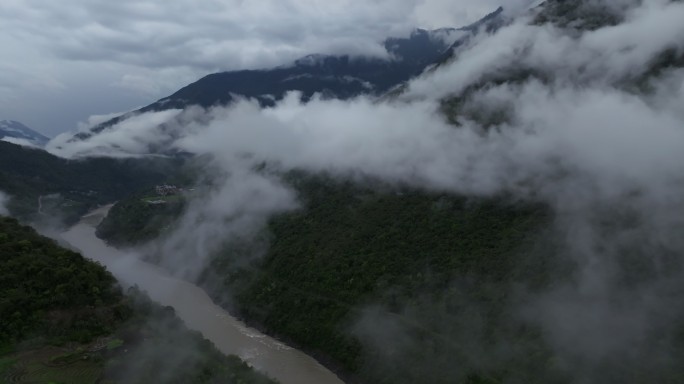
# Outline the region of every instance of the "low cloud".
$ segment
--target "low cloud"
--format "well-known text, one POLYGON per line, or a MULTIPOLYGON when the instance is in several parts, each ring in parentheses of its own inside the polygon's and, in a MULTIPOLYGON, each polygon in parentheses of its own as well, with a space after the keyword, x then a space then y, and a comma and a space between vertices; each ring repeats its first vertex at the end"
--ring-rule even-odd
POLYGON ((179 275, 194 281, 204 270, 209 263, 211 257, 223 247, 238 244, 249 244, 251 249, 250 254, 245 256, 247 262, 260 254, 258 248, 265 250, 266 244, 256 244, 255 238, 260 235, 268 220, 275 214, 291 211, 300 207, 295 192, 281 182, 278 178, 262 172, 254 172, 250 166, 236 157, 229 166, 216 169, 207 182, 211 187, 200 196, 191 201, 184 215, 174 226, 173 233, 165 238, 160 244, 155 244, 152 251, 159 259, 161 264, 169 268, 179 275), (193 260, 188 260, 188 255, 193 255, 193 260))
POLYGON ((88 131, 98 125, 114 118, 126 114, 132 111, 123 111, 119 112, 111 113, 99 115, 93 115, 89 116, 86 120, 78 124, 78 132, 84 132, 88 131))
POLYGON ((39 148, 39 146, 32 142, 26 139, 17 138, 11 137, 4 137, 0 139, 0 140, 14 144, 26 147, 37 148, 39 148))
MULTIPOLYGON (((70 158, 94 155, 101 156, 122 157, 137 156, 151 153, 156 146, 163 145, 158 139, 166 135, 165 128, 163 124, 179 114, 181 110, 168 110, 164 111, 135 115, 105 129, 95 136, 81 140, 73 140, 73 133, 65 133, 56 137, 47 144, 46 149, 56 155, 70 158)), ((104 117, 100 116, 89 118, 89 123, 101 121, 104 117)))
POLYGON ((9 212, 7 208, 7 204, 9 201, 9 196, 3 192, 1 190, 0 192, 0 215, 9 215, 9 212))

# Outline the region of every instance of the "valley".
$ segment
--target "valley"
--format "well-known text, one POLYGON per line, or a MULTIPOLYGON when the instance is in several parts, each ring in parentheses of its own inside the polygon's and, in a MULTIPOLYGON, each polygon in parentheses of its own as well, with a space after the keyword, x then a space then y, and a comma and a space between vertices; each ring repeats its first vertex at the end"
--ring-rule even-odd
POLYGON ((152 300, 165 306, 173 307, 177 315, 189 328, 199 332, 225 354, 238 356, 251 366, 284 384, 291 383, 311 384, 342 383, 336 376, 319 365, 316 361, 302 353, 248 327, 214 304, 204 291, 190 283, 175 278, 164 270, 140 260, 133 254, 127 254, 107 246, 104 242, 95 236, 95 227, 111 207, 106 207, 97 210, 84 217, 82 222, 60 235, 62 239, 82 252, 87 257, 105 266, 126 287, 135 286, 147 293, 152 300))
MULTIPOLYGON (((0 116, 20 120, 25 105, 36 111, 55 109, 55 127, 40 127, 43 116, 22 115, 49 136, 14 120, 0 120, 0 383, 113 383, 454 384, 639 384, 684 382, 684 237, 684 3, 680 0, 515 0, 501 6, 495 2, 384 1, 344 6, 303 1, 228 4, 222 1, 177 8, 146 0, 143 5, 79 3, 63 21, 68 24, 87 14, 94 22, 67 32, 39 23, 65 39, 54 43, 54 61, 79 74, 63 77, 46 65, 39 70, 45 77, 21 78, 18 64, 0 66, 24 81, 16 84, 0 73, 0 116), (43 82, 51 86, 20 107, 14 102, 43 82), (78 123, 68 111, 78 107, 61 94, 81 100, 78 123), (57 126, 68 119, 72 130, 57 126)), ((11 8, 17 21, 55 16, 14 2, 11 8)), ((18 33, 0 37, 1 41, 31 40, 42 32, 17 23, 18 33)))

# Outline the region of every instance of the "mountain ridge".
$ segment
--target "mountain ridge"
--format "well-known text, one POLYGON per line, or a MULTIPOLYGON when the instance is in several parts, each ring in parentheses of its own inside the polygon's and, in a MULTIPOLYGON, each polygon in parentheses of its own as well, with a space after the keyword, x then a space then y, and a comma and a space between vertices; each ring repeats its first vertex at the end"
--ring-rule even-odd
POLYGON ((102 123, 85 132, 78 133, 73 138, 83 140, 138 113, 154 112, 169 109, 182 109, 194 104, 206 108, 216 105, 225 105, 240 97, 256 99, 262 107, 272 106, 289 91, 300 91, 304 100, 310 99, 314 94, 319 93, 325 97, 346 99, 363 94, 379 94, 419 73, 426 67, 442 55, 450 47, 442 41, 431 39, 428 31, 416 29, 409 38, 388 38, 385 42, 385 47, 390 55, 394 54, 400 58, 390 60, 375 58, 364 58, 347 55, 323 55, 311 54, 298 59, 291 64, 267 69, 251 69, 211 73, 181 88, 172 94, 135 111, 124 114, 102 123), (427 47, 415 47, 425 43, 427 47))
POLYGON ((18 139, 17 143, 21 143, 21 141, 25 141, 31 144, 42 147, 51 139, 46 136, 28 127, 19 121, 11 120, 0 120, 0 139, 4 140, 8 138, 13 139, 18 139))
POLYGON ((289 91, 300 91, 302 100, 307 101, 317 93, 326 98, 347 99, 365 94, 379 96, 414 77, 419 75, 427 68, 442 61, 453 50, 482 28, 495 28, 503 13, 504 8, 500 8, 469 25, 458 28, 442 28, 431 30, 417 28, 407 38, 389 37, 382 43, 391 59, 357 57, 349 55, 308 55, 298 59, 288 65, 267 69, 252 69, 212 73, 147 106, 114 118, 93 127, 88 131, 77 133, 71 140, 83 140, 137 114, 172 109, 181 109, 194 105, 206 108, 218 105, 225 105, 241 97, 255 100, 263 107, 272 106, 289 91))

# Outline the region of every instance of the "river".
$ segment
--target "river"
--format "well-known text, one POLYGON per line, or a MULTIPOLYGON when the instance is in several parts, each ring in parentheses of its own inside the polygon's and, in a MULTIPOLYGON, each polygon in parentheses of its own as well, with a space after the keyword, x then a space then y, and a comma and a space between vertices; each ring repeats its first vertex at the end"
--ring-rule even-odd
POLYGON ((110 247, 95 235, 95 227, 108 213, 110 206, 106 206, 84 216, 80 222, 61 234, 62 239, 81 252, 84 256, 102 264, 117 278, 124 287, 137 285, 149 295, 151 299, 163 305, 172 307, 189 328, 200 332, 222 352, 239 356, 250 365, 285 384, 339 384, 343 383, 336 375, 324 367, 313 358, 298 350, 288 346, 246 325, 215 304, 201 288, 172 276, 163 269, 140 260, 136 255, 110 247))

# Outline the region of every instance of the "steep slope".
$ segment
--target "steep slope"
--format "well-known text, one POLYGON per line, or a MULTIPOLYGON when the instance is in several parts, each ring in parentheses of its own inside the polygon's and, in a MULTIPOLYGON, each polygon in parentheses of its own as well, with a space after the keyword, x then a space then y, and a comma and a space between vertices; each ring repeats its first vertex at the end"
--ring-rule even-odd
MULTIPOLYGON (((568 83, 574 86, 587 86, 599 84, 628 92, 635 95, 648 96, 653 88, 653 84, 663 81, 663 76, 684 67, 684 54, 679 43, 673 42, 660 48, 644 63, 619 75, 609 74, 610 68, 604 62, 600 72, 589 63, 574 68, 572 61, 564 70, 558 70, 565 64, 561 55, 540 59, 537 55, 544 56, 543 48, 534 52, 534 39, 540 36, 531 35, 528 47, 530 53, 523 50, 509 57, 508 61, 491 64, 476 77, 470 79, 464 87, 453 92, 446 92, 441 99, 442 112, 453 125, 460 126, 465 122, 475 122, 486 128, 510 124, 514 114, 509 105, 493 103, 485 104, 477 100, 484 97, 493 89, 501 87, 518 90, 524 85, 536 82, 551 87, 568 83)), ((640 2, 628 0, 620 2, 602 1, 586 1, 547 0, 530 12, 530 25, 565 35, 569 47, 580 49, 585 42, 585 34, 593 33, 600 37, 600 30, 618 26, 626 21, 629 9, 640 2)), ((458 62, 459 52, 456 48, 441 65, 458 62)), ((618 56, 617 52, 610 50, 595 54, 597 59, 607 60, 610 55, 618 56)), ((636 41, 634 47, 624 48, 620 51, 626 56, 638 46, 636 41)), ((615 59, 609 64, 619 68, 619 60, 615 59)), ((401 99, 401 91, 391 96, 401 99)), ((544 41, 540 39, 539 44, 543 45, 544 41)), ((578 50, 574 55, 581 56, 578 50)), ((583 55, 592 54, 585 51, 583 55)))
POLYGON ((26 338, 42 336, 53 342, 72 340, 86 341, 110 332, 124 320, 126 311, 121 305, 122 295, 115 286, 115 279, 100 266, 85 260, 82 256, 57 246, 54 242, 39 235, 29 227, 22 226, 14 219, 0 217, 0 285, 2 301, 0 316, 3 320, 0 327, 0 344, 15 343, 26 338))
POLYGON ((142 292, 132 288, 125 297, 112 276, 100 265, 87 260, 77 253, 59 247, 53 241, 38 235, 31 228, 19 225, 16 220, 0 217, 0 339, 0 382, 17 383, 148 383, 273 383, 254 371, 236 357, 222 355, 200 335, 189 331, 170 308, 163 308, 149 300, 142 292))
MULTIPOLYGON (((544 345, 527 336, 507 314, 508 308, 505 292, 516 284, 544 285, 549 273, 544 260, 525 253, 532 238, 549 220, 544 207, 511 203, 505 199, 473 200, 449 195, 425 193, 408 189, 398 193, 384 193, 373 188, 338 182, 324 177, 304 177, 293 180, 306 206, 302 211, 277 217, 269 223, 270 246, 262 260, 249 267, 240 266, 240 255, 246 252, 244 245, 229 247, 215 257, 200 279, 216 298, 228 303, 248 320, 277 335, 293 341, 341 369, 351 382, 380 383, 446 383, 475 381, 480 375, 475 365, 465 365, 460 372, 453 372, 444 365, 455 356, 468 353, 459 344, 466 341, 480 344, 483 351, 491 351, 486 332, 476 334, 465 313, 457 308, 465 308, 464 297, 469 297, 470 310, 481 311, 483 325, 496 334, 500 341, 518 339, 528 347, 544 349, 544 345), (438 329, 432 317, 440 304, 454 306, 454 310, 438 329), (383 332, 389 337, 404 337, 406 345, 400 347, 384 339, 383 332), (396 360, 385 360, 387 350, 395 349, 396 360), (227 291, 236 296, 232 301, 227 291)), ((520 370, 514 379, 545 382, 554 374, 538 370, 520 370)), ((520 363, 515 356, 506 356, 487 375, 508 370, 520 363)), ((535 364, 542 365, 548 355, 540 355, 535 364)))
POLYGON ((549 23, 564 28, 572 28, 580 31, 585 30, 596 30, 608 26, 613 26, 618 24, 623 20, 618 11, 622 8, 626 8, 629 4, 628 2, 613 2, 597 1, 593 2, 581 1, 551 0, 547 0, 540 9, 540 11, 535 18, 534 23, 538 25, 549 23))
MULTIPOLYGON (((547 347, 508 316, 509 304, 505 292, 518 285, 535 289, 545 286, 555 271, 550 260, 527 252, 542 228, 552 221, 547 208, 541 205, 515 203, 504 198, 473 199, 445 194, 433 194, 411 189, 391 192, 382 187, 337 181, 324 175, 314 176, 298 173, 287 176, 305 204, 305 209, 273 218, 263 236, 272 240, 263 258, 246 264, 250 254, 263 246, 260 240, 229 245, 212 259, 199 280, 216 301, 223 303, 250 323, 303 348, 334 368, 350 382, 379 383, 450 383, 470 376, 474 383, 481 377, 474 365, 457 373, 433 369, 446 362, 403 361, 402 370, 387 364, 381 349, 366 332, 375 332, 373 322, 397 322, 395 331, 420 339, 398 352, 403 360, 411 353, 422 353, 425 359, 448 359, 455 353, 465 353, 454 340, 482 343, 481 351, 490 351, 496 344, 488 342, 486 334, 470 335, 471 327, 434 329, 429 316, 440 305, 464 306, 464 296, 481 311, 487 326, 497 334, 501 342, 514 340, 530 350, 546 351, 547 347), (414 305, 423 302, 425 313, 412 313, 414 305), (429 342, 434 350, 417 352, 429 342), (453 286, 453 279, 463 280, 459 286, 453 286)), ((136 195, 117 204, 97 232, 113 244, 128 246, 139 244, 141 227, 169 226, 169 207, 146 207, 136 195)), ((540 368, 518 371, 514 377, 540 383, 559 375, 542 369, 551 352, 544 352, 526 363, 540 368)), ((502 375, 521 363, 518 356, 507 356, 497 363, 496 374, 502 375)), ((468 320, 456 312, 447 319, 455 324, 467 324, 468 320)), ((169 234, 168 229, 157 228, 156 233, 169 234)))

